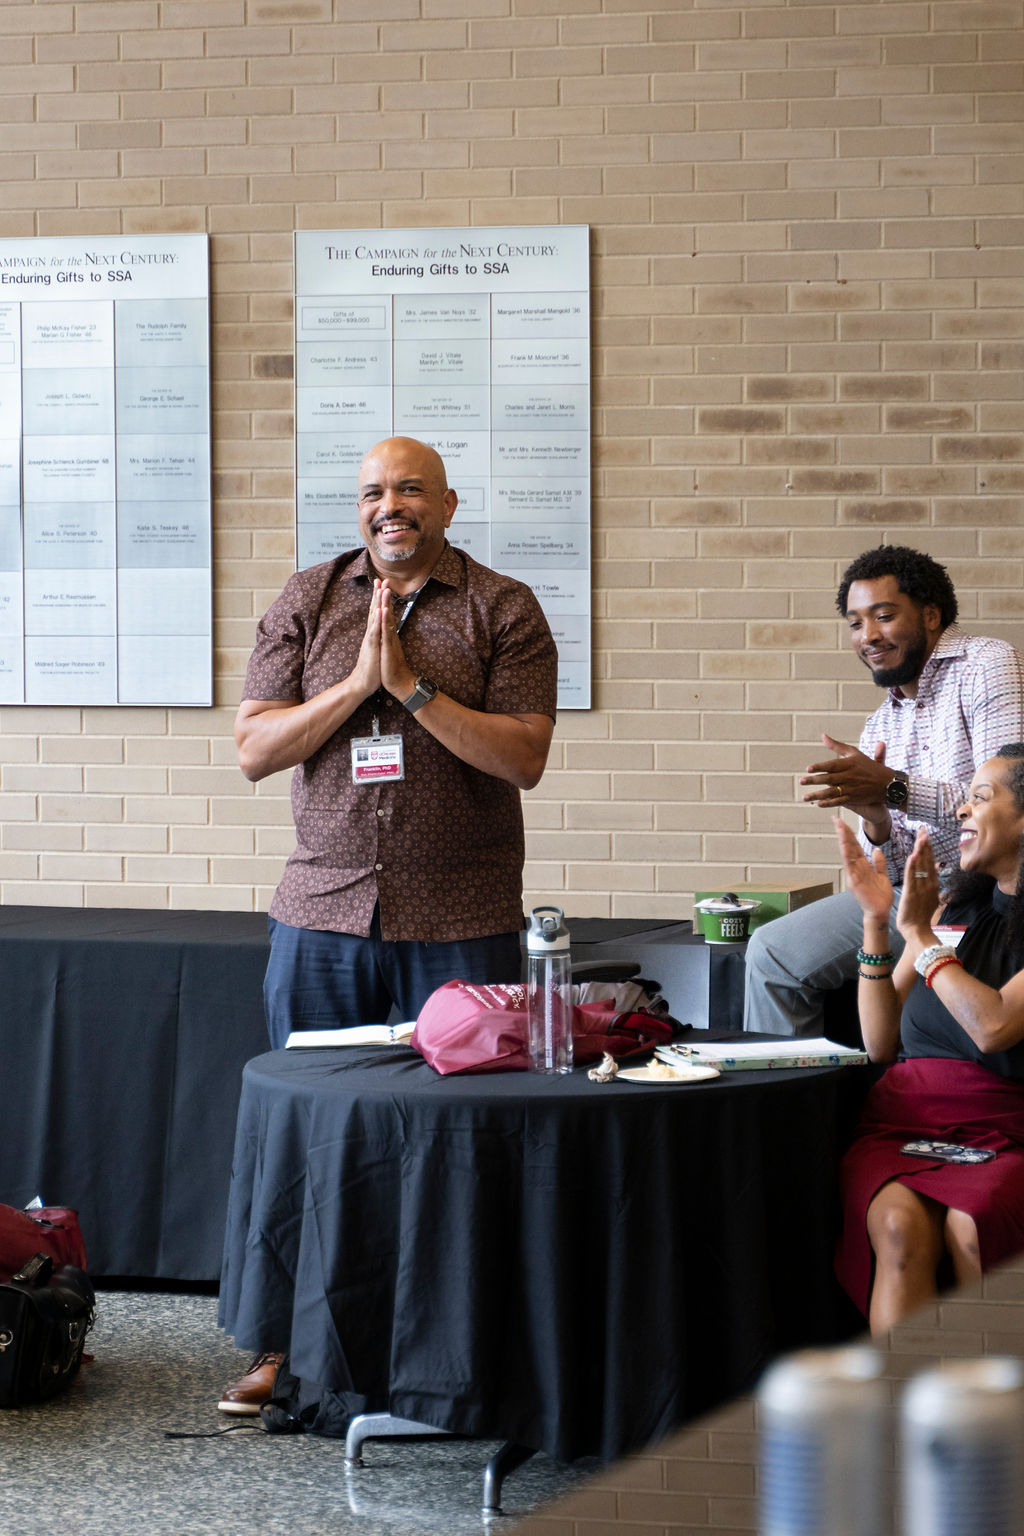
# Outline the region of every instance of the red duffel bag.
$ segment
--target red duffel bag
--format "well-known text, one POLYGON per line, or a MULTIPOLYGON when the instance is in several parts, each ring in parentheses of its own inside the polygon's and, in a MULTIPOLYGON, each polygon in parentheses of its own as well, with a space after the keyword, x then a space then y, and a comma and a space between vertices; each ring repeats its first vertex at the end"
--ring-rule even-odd
POLYGON ((27 1211, 0 1204, 0 1281, 6 1282, 39 1252, 53 1258, 55 1269, 69 1264, 83 1270, 87 1269, 86 1254, 76 1211, 57 1207, 45 1207, 27 1211))
MULTIPOLYGON (((440 1074, 518 1070, 528 1068, 526 994, 522 984, 476 984, 453 979, 434 991, 421 1010, 410 1042, 440 1074)), ((574 1005, 573 1012, 574 1060, 577 1065, 597 1061, 606 1052, 618 1058, 646 1051, 673 1038, 673 1025, 644 1012, 616 1012, 613 999, 574 1005)))

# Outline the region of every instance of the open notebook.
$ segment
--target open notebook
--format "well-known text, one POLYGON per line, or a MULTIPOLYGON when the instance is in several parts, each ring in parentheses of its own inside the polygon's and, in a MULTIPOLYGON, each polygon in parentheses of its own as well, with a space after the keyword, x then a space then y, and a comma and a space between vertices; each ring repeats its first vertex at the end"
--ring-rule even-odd
POLYGON ((389 1044, 408 1043, 415 1028, 415 1020, 389 1024, 379 1024, 320 1030, 292 1031, 286 1041, 286 1049, 296 1048, 329 1047, 374 1044, 389 1044))

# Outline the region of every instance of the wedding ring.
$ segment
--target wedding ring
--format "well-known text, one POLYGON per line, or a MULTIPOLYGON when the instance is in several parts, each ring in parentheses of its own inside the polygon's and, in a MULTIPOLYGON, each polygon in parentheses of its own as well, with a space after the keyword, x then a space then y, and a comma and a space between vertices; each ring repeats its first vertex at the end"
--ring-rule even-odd
POLYGON ((920 880, 929 878, 928 872, 918 871, 914 873, 914 878, 920 880))

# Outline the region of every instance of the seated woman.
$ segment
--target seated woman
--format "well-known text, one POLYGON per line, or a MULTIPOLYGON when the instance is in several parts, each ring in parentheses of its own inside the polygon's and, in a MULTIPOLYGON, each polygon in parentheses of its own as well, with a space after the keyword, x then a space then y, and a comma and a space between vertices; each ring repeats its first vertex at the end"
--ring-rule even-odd
POLYGON ((940 1266, 948 1258, 957 1283, 975 1279, 986 1269, 1024 1248, 1024 744, 1007 745, 975 772, 966 804, 960 806, 960 866, 940 922, 966 928, 956 948, 941 941, 932 928, 940 893, 931 845, 922 829, 908 862, 896 922, 906 946, 896 965, 889 950, 888 921, 894 894, 880 850, 868 861, 849 826, 835 819, 847 881, 864 912, 858 1003, 864 1043, 872 1061, 893 1063, 869 1092, 856 1135, 842 1165, 844 1226, 837 1257, 837 1274, 877 1334, 937 1294, 940 1266), (997 1155, 990 1161, 964 1165, 911 1156, 900 1151, 904 1144, 921 1138, 989 1149, 997 1155))

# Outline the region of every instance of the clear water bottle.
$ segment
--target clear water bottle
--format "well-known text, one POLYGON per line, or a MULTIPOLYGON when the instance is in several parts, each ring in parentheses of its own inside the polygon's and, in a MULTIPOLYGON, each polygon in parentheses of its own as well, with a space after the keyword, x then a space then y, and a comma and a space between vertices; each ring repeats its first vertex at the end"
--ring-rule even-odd
POLYGON ((573 1061, 573 1016, 571 990, 570 939, 561 908, 550 906, 533 908, 527 935, 528 974, 527 995, 530 1070, 551 1074, 571 1072, 573 1061))

